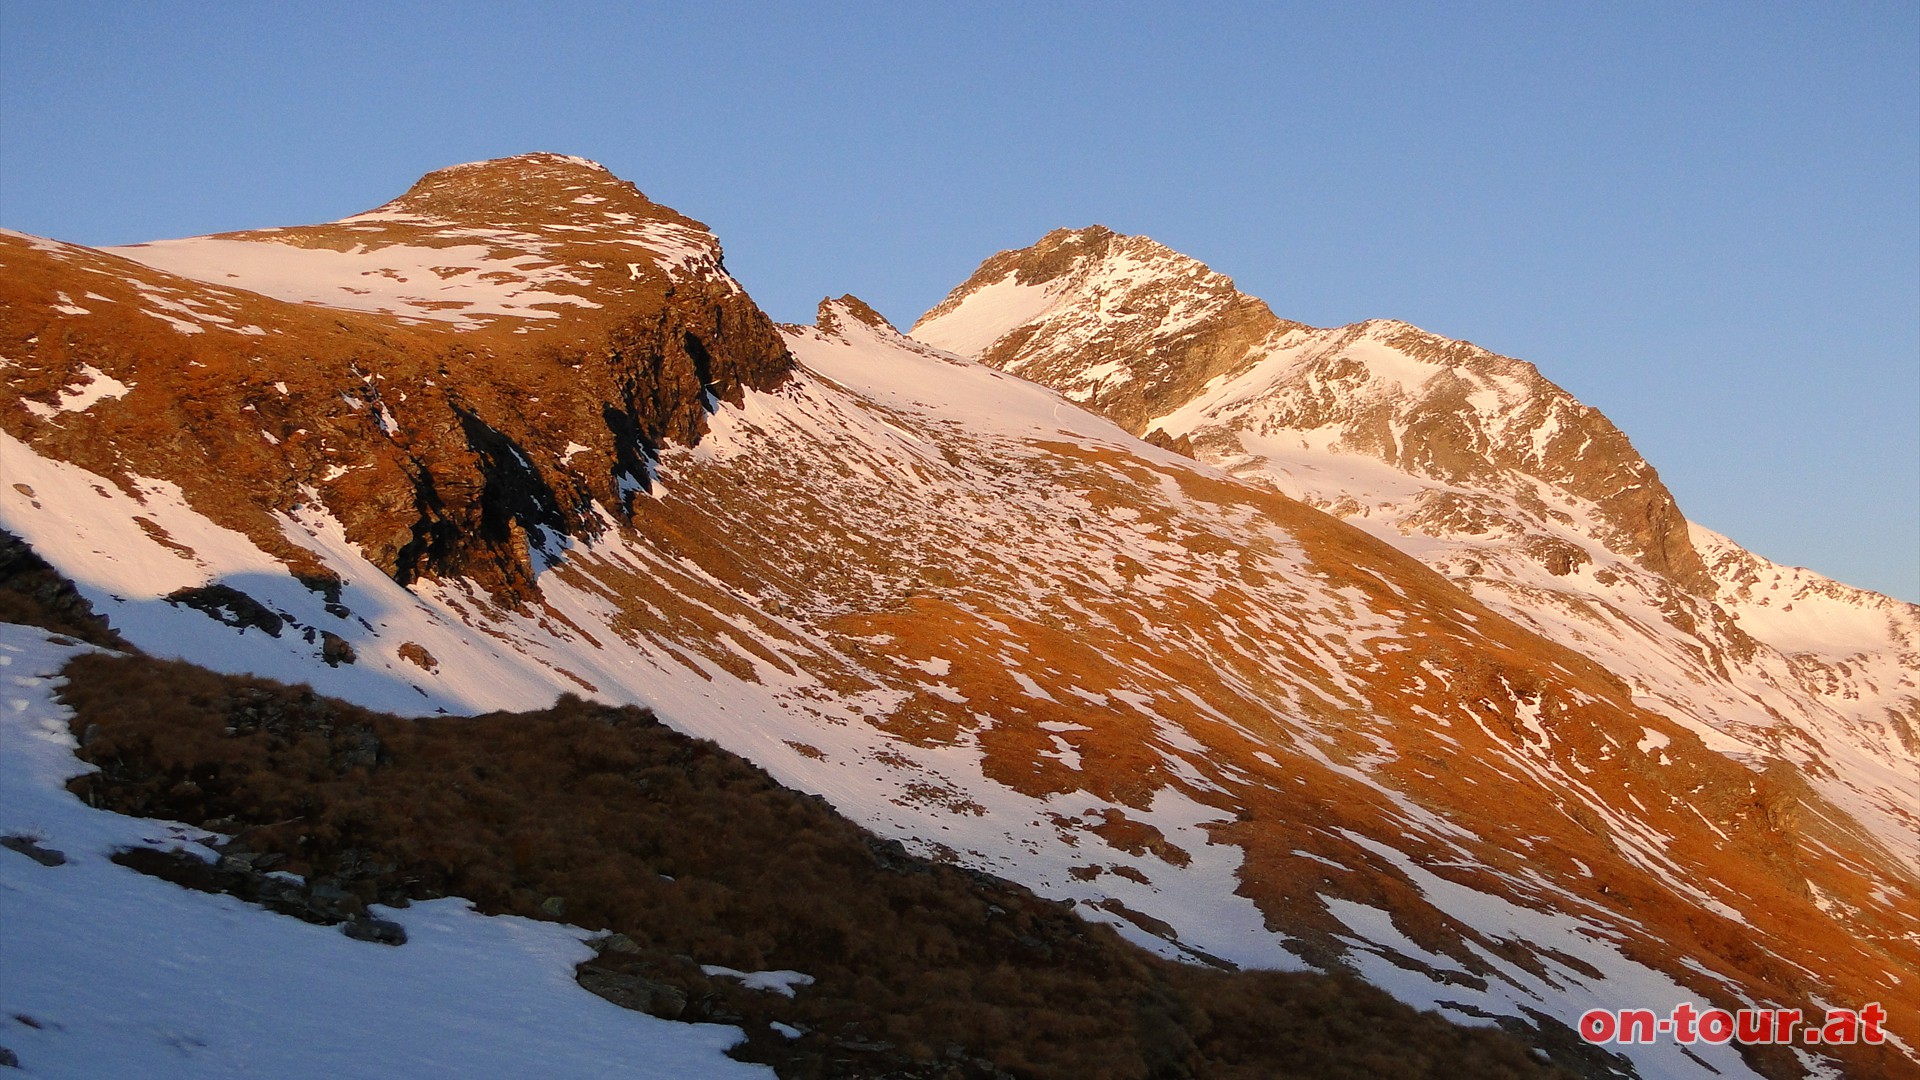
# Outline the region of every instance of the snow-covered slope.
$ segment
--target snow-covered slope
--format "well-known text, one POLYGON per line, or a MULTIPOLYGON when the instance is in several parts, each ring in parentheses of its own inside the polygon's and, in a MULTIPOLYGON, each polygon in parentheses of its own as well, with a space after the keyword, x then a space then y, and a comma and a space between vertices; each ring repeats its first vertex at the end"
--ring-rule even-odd
MULTIPOLYGON (((302 378, 300 353, 266 348, 218 368, 171 328, 161 347, 53 305, 152 271, 76 248, 34 262, 34 308, 5 310, 0 342, 17 406, 0 402, 0 525, 23 536, 140 647, 224 670, 272 673, 363 704, 416 713, 546 705, 561 690, 650 705, 673 726, 717 741, 882 833, 1026 883, 1169 954, 1259 966, 1350 965, 1402 997, 1469 1021, 1573 1022, 1587 1006, 1883 1001, 1899 1017, 1920 1008, 1920 881, 1792 770, 1751 771, 1599 663, 1543 638, 1365 531, 1134 436, 1053 391, 900 336, 855 300, 840 300, 766 350, 745 328, 701 340, 707 371, 778 371, 721 385, 672 440, 606 418, 648 416, 648 381, 662 355, 559 318, 546 336, 601 343, 463 361, 446 343, 468 339, 372 312, 326 312, 365 337, 340 374, 378 399, 309 379, 292 402, 273 386, 302 378), (528 576, 474 576, 457 560, 409 563, 380 537, 393 487, 351 479, 391 468, 415 483, 403 522, 469 520, 528 576), (188 382, 216 398, 242 382, 226 429, 198 427, 192 454, 151 454, 134 440, 196 418, 167 411, 188 382), (452 435, 479 465, 464 486, 420 466, 419 440, 452 435), (132 389, 61 412, 82 363, 132 389), (207 462, 230 457, 271 478, 213 485, 207 462), (508 371, 530 380, 518 396, 468 390, 508 371), (321 454, 290 436, 325 431, 321 454), (365 417, 390 408, 396 432, 365 417)), ((1727 1047, 1622 1047, 1648 1076, 1752 1075, 1756 1065, 1727 1047)), ((679 312, 695 292, 736 329, 753 325, 731 290, 706 280, 625 300, 624 326, 679 312)), ((314 309, 255 293, 246 302, 270 342, 314 309)), ((1138 400, 1160 417, 1171 409, 1184 375, 1138 400)), ((1634 567, 1668 548, 1621 528, 1634 567)), ((976 338, 1031 302, 1029 294, 972 323, 976 338)), ((223 294, 180 277, 167 287, 208 304, 223 294)), ((8 258, 45 256, 23 240, 8 258)))
POLYGON ((0 836, 28 840, 49 866, 16 849, 0 848, 0 1009, 9 1020, 0 1040, 26 1076, 90 1080, 104 1077, 383 1080, 393 1077, 598 1078, 772 1077, 772 1070, 731 1060, 723 1051, 742 1037, 739 1029, 669 1022, 614 1006, 575 984, 572 967, 592 954, 585 930, 507 917, 482 917, 455 898, 377 912, 404 927, 409 941, 400 948, 348 939, 338 927, 310 925, 228 897, 189 891, 116 864, 108 858, 120 849, 195 846, 204 833, 173 823, 131 819, 89 808, 63 786, 69 777, 92 769, 74 758, 67 710, 52 699, 59 669, 78 646, 40 631, 0 624, 0 675, 6 687, 0 719, 0 836))
POLYGON ((1376 321, 1322 331, 1281 321, 1229 297, 1232 282, 1150 240, 1095 229, 1051 233, 1030 249, 999 254, 916 325, 914 336, 1051 385, 1118 419, 1137 412, 1127 390, 1148 379, 1194 387, 1177 401, 1163 397, 1131 426, 1181 440, 1200 459, 1318 506, 1410 553, 1507 616, 1587 655, 1632 683, 1638 702, 1689 727, 1716 749, 1756 766, 1783 759, 1866 826, 1910 867, 1920 868, 1920 608, 1772 564, 1684 520, 1654 470, 1604 417, 1547 380, 1531 365, 1394 322, 1376 321), (1009 288, 1029 297, 1020 320, 999 318, 1009 288), (1245 348, 1225 357, 1207 343, 1230 334, 1245 348))

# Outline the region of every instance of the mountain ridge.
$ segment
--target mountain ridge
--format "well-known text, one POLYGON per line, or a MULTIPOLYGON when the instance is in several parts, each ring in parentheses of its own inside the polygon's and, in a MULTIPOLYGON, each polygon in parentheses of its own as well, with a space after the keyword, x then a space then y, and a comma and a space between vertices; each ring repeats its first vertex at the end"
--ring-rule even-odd
MULTIPOLYGON (((1030 248, 998 253, 913 324, 910 335, 1052 386, 1142 436, 1156 429, 1178 437, 1176 414, 1220 379, 1232 384, 1270 354, 1295 354, 1293 367, 1317 364, 1316 381, 1292 400, 1278 423, 1296 427, 1337 426, 1355 450, 1442 480, 1545 461, 1544 448, 1505 454, 1509 460, 1488 462, 1488 452, 1507 449, 1454 419, 1476 391, 1491 392, 1491 378, 1520 383, 1516 397, 1536 400, 1547 390, 1554 396, 1535 408, 1562 411, 1569 430, 1555 436, 1593 441, 1621 473, 1549 477, 1580 495, 1613 496, 1622 552, 1696 590, 1712 588, 1684 533, 1673 498, 1616 427, 1539 376, 1533 365, 1433 335, 1397 320, 1375 319, 1321 331, 1274 315, 1265 302, 1238 292, 1231 279, 1146 237, 1126 237, 1097 225, 1083 230, 1053 230, 1030 248), (1394 352, 1442 369, 1449 384, 1429 390, 1405 409, 1348 403, 1366 369, 1343 354, 1357 342, 1377 342, 1394 352), (956 325, 956 319, 980 306, 1015 317, 1013 325, 956 325), (1411 425, 1421 458, 1402 462, 1398 429, 1411 425), (982 291, 1007 287, 1030 292, 1019 300, 981 297, 982 291), (1483 369, 1478 385, 1469 385, 1455 373, 1469 365, 1483 369)), ((1426 387, 1404 383, 1392 373, 1402 397, 1426 387)), ((1298 370, 1271 373, 1298 380, 1298 370)))

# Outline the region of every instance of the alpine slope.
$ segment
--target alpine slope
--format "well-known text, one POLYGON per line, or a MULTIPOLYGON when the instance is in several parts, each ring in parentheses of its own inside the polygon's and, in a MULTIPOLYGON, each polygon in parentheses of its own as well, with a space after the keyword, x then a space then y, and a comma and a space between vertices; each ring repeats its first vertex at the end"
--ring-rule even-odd
POLYGON ((1051 233, 1031 248, 996 256, 914 327, 914 336, 1041 382, 1156 441, 1180 444, 1200 460, 1328 511, 1412 555, 1518 623, 1580 651, 1628 680, 1640 702, 1689 726, 1716 750, 1757 766, 1784 760, 1871 830, 1894 855, 1920 868, 1920 608, 1767 560, 1684 518, 1653 468, 1606 418, 1542 377, 1535 366, 1396 322, 1377 320, 1323 331, 1283 320, 1208 267, 1152 241, 1095 228, 1051 233))

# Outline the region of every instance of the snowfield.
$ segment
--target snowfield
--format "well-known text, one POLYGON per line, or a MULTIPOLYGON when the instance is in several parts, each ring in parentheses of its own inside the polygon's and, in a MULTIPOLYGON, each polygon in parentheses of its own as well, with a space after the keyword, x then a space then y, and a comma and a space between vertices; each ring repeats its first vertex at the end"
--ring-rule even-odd
MULTIPOLYGON (((372 248, 360 245, 345 251, 267 242, 208 238, 162 241, 105 250, 175 275, 259 293, 292 302, 466 324, 501 316, 541 319, 560 318, 555 308, 601 306, 552 286, 584 284, 585 279, 540 255, 502 255, 489 243, 429 247, 394 244, 372 248)), ((518 239, 504 234, 478 238, 495 241, 518 239)))

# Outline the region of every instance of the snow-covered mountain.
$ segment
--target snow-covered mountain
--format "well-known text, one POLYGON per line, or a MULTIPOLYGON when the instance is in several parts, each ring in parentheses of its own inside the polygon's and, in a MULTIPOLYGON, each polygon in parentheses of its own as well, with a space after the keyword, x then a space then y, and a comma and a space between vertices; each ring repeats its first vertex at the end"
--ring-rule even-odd
POLYGON ((1051 233, 1029 249, 999 254, 915 325, 916 338, 1051 386, 1143 435, 1184 446, 1198 459, 1326 510, 1416 557, 1507 617, 1583 653, 1632 683, 1637 702, 1684 724, 1715 749, 1754 766, 1784 760, 1865 825, 1909 866, 1920 870, 1920 607, 1774 564, 1685 519, 1655 471, 1606 418, 1543 377, 1533 365, 1395 322, 1377 320, 1323 331, 1279 319, 1220 274, 1153 241, 1096 228, 1051 233))
MULTIPOLYGON (((26 538, 138 647, 228 671, 274 674, 365 705, 414 714, 544 706, 562 691, 645 705, 912 848, 1003 874, 1173 957, 1252 966, 1347 965, 1410 1003, 1560 1034, 1588 1007, 1884 1002, 1901 1043, 1831 1051, 1857 1069, 1911 1068, 1916 1041, 1897 1020, 1920 1008, 1920 883, 1913 848, 1914 610, 1766 563, 1689 527, 1623 436, 1522 365, 1389 323, 1322 332, 1282 322, 1215 274, 1147 242, 1087 231, 998 258, 904 338, 857 299, 823 302, 815 326, 774 328, 726 272, 712 235, 589 163, 541 154, 440 171, 382 209, 333 224, 97 251, 14 234, 0 236, 1 526, 26 538)), ((1617 1049, 1643 1076, 1801 1075, 1813 1054, 1664 1042, 1617 1049)))

